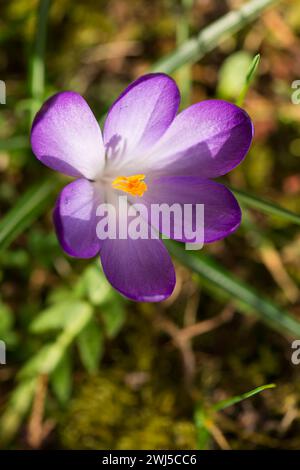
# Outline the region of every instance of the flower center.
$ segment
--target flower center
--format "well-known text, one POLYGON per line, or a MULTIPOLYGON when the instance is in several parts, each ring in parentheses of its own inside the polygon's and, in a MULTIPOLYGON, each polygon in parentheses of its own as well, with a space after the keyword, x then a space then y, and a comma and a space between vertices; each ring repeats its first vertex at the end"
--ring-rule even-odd
POLYGON ((126 192, 134 196, 139 196, 139 197, 143 196, 144 192, 148 190, 147 185, 143 180, 145 179, 145 174, 136 174, 138 175, 128 176, 129 177, 124 176, 120 176, 114 179, 112 183, 112 188, 120 190, 126 192))

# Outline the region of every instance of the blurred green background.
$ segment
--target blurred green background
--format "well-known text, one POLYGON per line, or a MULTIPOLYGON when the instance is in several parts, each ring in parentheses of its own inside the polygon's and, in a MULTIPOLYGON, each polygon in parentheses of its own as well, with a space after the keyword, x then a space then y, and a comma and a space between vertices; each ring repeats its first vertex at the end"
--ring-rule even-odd
POLYGON ((187 60, 174 66, 180 46, 227 13, 250 3, 237 0, 83 0, 12 0, 0 2, 0 79, 6 82, 6 104, 0 106, 0 337, 7 345, 7 365, 0 365, 0 448, 127 449, 253 449, 300 448, 300 367, 291 363, 291 341, 300 337, 300 234, 300 106, 292 103, 292 82, 300 78, 300 0, 261 1, 275 6, 253 15, 249 23, 238 20, 238 30, 229 31, 225 39, 210 35, 187 60), (160 304, 137 304, 124 299, 109 286, 102 274, 99 261, 85 261, 69 258, 60 249, 52 226, 52 207, 59 189, 67 180, 38 163, 30 149, 28 136, 32 118, 43 101, 57 91, 71 89, 84 95, 101 123, 113 99, 136 77, 151 70, 171 71, 182 93, 182 107, 210 97, 218 97, 236 102, 243 91, 251 62, 258 52, 261 58, 243 105, 254 121, 255 140, 246 160, 223 180, 235 189, 243 209, 243 224, 234 235, 204 248, 201 252, 186 253, 175 245, 170 245, 176 265, 177 285, 171 298, 160 304), (220 411, 220 402, 271 382, 277 386, 220 411), (164 58, 175 51, 170 64, 164 58))

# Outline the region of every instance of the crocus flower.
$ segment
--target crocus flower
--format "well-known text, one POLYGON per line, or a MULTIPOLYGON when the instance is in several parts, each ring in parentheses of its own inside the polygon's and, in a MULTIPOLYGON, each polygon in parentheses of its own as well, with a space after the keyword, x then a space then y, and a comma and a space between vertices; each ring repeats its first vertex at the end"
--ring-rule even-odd
POLYGON ((44 104, 34 120, 31 133, 32 149, 37 158, 48 167, 77 179, 64 187, 59 196, 54 211, 54 221, 59 242, 67 254, 80 258, 90 258, 100 255, 103 270, 113 287, 131 299, 139 301, 160 301, 167 298, 173 291, 175 283, 175 273, 171 259, 161 239, 113 239, 99 240, 96 233, 96 208, 101 203, 126 194, 132 203, 138 201, 148 206, 152 204, 205 204, 204 242, 208 243, 222 239, 233 232, 240 225, 241 213, 237 200, 226 187, 212 180, 227 173, 240 163, 249 149, 253 135, 253 126, 247 113, 233 104, 220 100, 209 100, 194 104, 178 114, 180 94, 176 84, 168 75, 158 73, 143 76, 131 84, 119 97, 110 108, 102 132, 89 106, 79 94, 68 91, 59 93, 52 97, 44 104))

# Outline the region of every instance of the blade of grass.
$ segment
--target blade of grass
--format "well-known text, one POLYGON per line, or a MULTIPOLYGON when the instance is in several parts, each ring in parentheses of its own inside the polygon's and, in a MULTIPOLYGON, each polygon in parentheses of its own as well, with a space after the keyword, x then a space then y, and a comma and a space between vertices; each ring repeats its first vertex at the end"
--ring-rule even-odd
MULTIPOLYGON (((277 386, 274 384, 268 384, 256 388, 246 393, 223 400, 208 408, 206 408, 200 401, 196 406, 194 416, 194 420, 196 428, 197 434, 197 449, 202 450, 207 449, 209 445, 210 437, 212 437, 216 440, 217 435, 213 431, 213 429, 217 429, 214 424, 215 418, 216 413, 225 409, 233 405, 249 398, 267 389, 271 389, 277 386)), ((217 444, 221 445, 219 439, 217 444)), ((225 446, 228 444, 223 440, 225 446)), ((218 434, 222 439, 222 434, 218 434)))
POLYGON ((48 14, 51 2, 51 0, 40 0, 38 9, 36 31, 34 45, 30 63, 29 88, 32 99, 30 114, 30 125, 36 112, 40 106, 44 95, 45 79, 45 72, 44 59, 46 42, 47 24, 48 14))
POLYGON ((189 62, 196 62, 213 49, 225 39, 229 36, 236 33, 259 16, 266 8, 276 3, 277 0, 252 0, 244 5, 238 10, 230 12, 202 30, 197 37, 192 38, 187 41, 176 50, 159 61, 151 70, 155 72, 159 72, 172 73, 183 65, 189 62))
POLYGON ((225 269, 207 254, 199 253, 196 254, 185 250, 183 245, 168 241, 166 243, 170 252, 182 263, 199 275, 203 279, 230 295, 235 302, 239 302, 238 306, 244 305, 247 308, 240 309, 245 313, 254 313, 257 317, 282 334, 283 333, 297 337, 300 335, 300 322, 288 312, 255 290, 245 282, 240 280, 225 269))
POLYGON ((196 429, 197 437, 197 450, 206 450, 208 447, 211 435, 209 429, 208 431, 207 421, 208 417, 205 409, 199 404, 196 407, 194 415, 194 420, 196 429))
POLYGON ((236 103, 238 106, 242 106, 250 86, 255 76, 256 71, 259 63, 260 61, 260 54, 256 54, 249 68, 249 70, 246 76, 245 83, 241 91, 239 98, 238 98, 236 103))
POLYGON ((286 220, 293 223, 300 225, 300 215, 296 214, 273 203, 265 200, 261 198, 240 190, 234 188, 230 188, 234 193, 241 204, 252 208, 273 216, 277 216, 286 220))
POLYGON ((233 405, 249 398, 265 390, 274 388, 277 386, 276 385, 272 383, 272 384, 263 385, 243 394, 229 398, 230 399, 223 400, 219 402, 213 406, 213 411, 218 411, 223 410, 233 405))
POLYGON ((43 182, 37 184, 29 189, 18 201, 14 208, 10 211, 1 219, 0 226, 0 250, 4 249, 38 217, 52 200, 53 191, 58 188, 58 182, 53 179, 48 179, 43 182))
MULTIPOLYGON (((181 0, 181 4, 179 10, 179 17, 177 22, 176 35, 176 44, 178 48, 189 39, 189 14, 194 0, 181 0)), ((181 107, 184 108, 190 106, 191 86, 191 64, 186 64, 178 69, 175 77, 181 92, 181 107)))

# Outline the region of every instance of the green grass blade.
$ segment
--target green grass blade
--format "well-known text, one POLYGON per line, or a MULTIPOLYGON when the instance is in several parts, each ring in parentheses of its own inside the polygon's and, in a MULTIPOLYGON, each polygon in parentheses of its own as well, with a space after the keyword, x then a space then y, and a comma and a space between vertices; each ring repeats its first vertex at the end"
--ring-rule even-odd
POLYGON ((5 248, 37 218, 44 210, 48 206, 50 201, 52 201, 52 197, 54 190, 58 188, 58 183, 53 179, 47 179, 47 180, 32 187, 20 198, 14 208, 0 220, 0 250, 5 248))
POLYGON ((256 71, 260 61, 260 54, 257 54, 253 59, 253 60, 249 68, 249 70, 246 76, 245 83, 238 99, 236 103, 238 106, 242 106, 250 86, 255 76, 256 71))
POLYGON ((300 225, 300 215, 296 214, 273 203, 243 191, 235 189, 236 188, 231 188, 237 198, 241 204, 265 213, 269 215, 276 216, 286 220, 293 223, 300 225))
POLYGON ((297 337, 300 335, 300 322, 279 306, 255 290, 245 282, 239 279, 226 270, 218 263, 209 256, 205 254, 185 251, 184 246, 173 242, 168 241, 166 243, 170 251, 177 259, 196 273, 203 279, 219 289, 230 295, 230 296, 240 307, 243 305, 242 311, 247 313, 252 312, 260 319, 279 332, 288 334, 297 337))
POLYGON ((258 65, 260 61, 260 54, 256 54, 252 62, 247 75, 246 78, 246 83, 249 85, 253 79, 255 75, 258 65))
POLYGON ((206 408, 203 404, 199 402, 196 406, 195 411, 194 418, 197 434, 197 450, 204 450, 209 447, 209 443, 211 436, 211 425, 214 421, 214 415, 218 412, 249 398, 265 390, 274 388, 277 385, 273 384, 268 384, 266 385, 260 386, 246 393, 223 400, 208 408, 206 408))
POLYGON ((30 113, 30 123, 31 123, 36 112, 40 106, 44 96, 45 80, 45 72, 44 59, 46 42, 47 24, 48 15, 51 2, 51 0, 40 0, 38 9, 36 31, 34 44, 30 67, 29 86, 32 101, 30 113))
POLYGON ((172 73, 183 65, 189 62, 196 62, 213 49, 225 39, 237 32, 254 20, 268 7, 276 3, 277 0, 252 0, 244 5, 238 10, 230 12, 202 30, 197 37, 192 38, 187 41, 174 52, 170 54, 158 62, 151 70, 155 72, 159 72, 172 73))
MULTIPOLYGON (((178 14, 178 18, 176 30, 176 46, 179 47, 186 42, 189 38, 189 32, 190 28, 189 21, 190 14, 193 3, 193 0, 181 0, 180 8, 178 14)), ((175 77, 181 93, 181 108, 189 107, 190 103, 191 91, 192 80, 191 71, 191 64, 186 64, 178 69, 175 77)))
POLYGON ((213 408, 214 411, 218 411, 223 410, 233 405, 249 398, 267 389, 271 389, 276 387, 276 385, 272 383, 272 384, 263 385, 243 394, 224 400, 221 401, 214 405, 213 408))
POLYGON ((205 408, 204 410, 200 404, 199 403, 196 407, 194 415, 194 420, 196 429, 197 437, 197 450, 206 450, 208 447, 211 436, 210 432, 207 427, 207 421, 208 417, 205 408))

